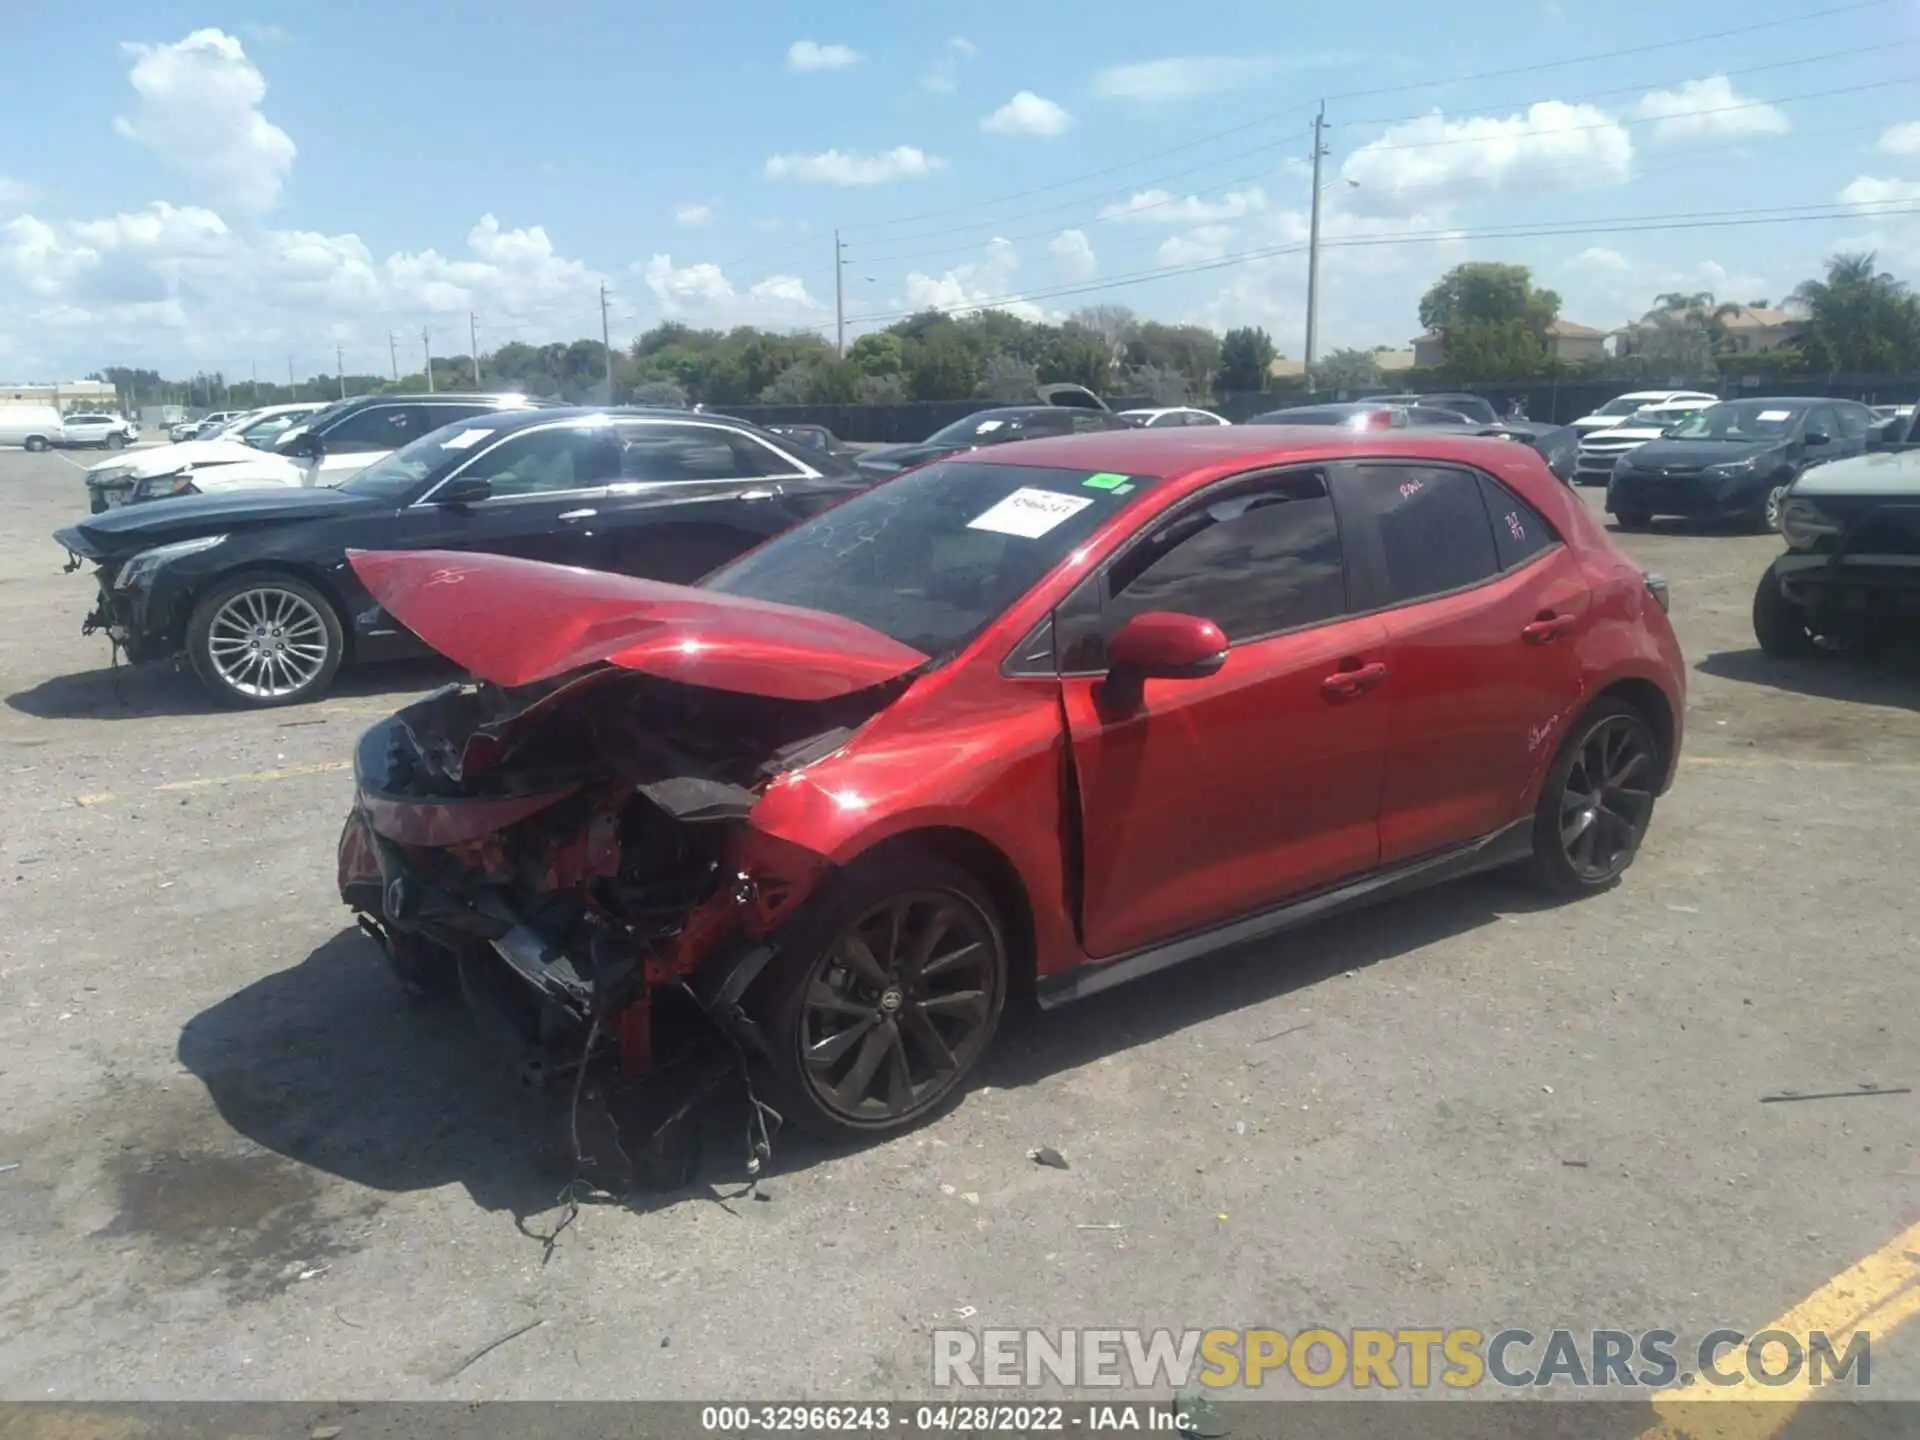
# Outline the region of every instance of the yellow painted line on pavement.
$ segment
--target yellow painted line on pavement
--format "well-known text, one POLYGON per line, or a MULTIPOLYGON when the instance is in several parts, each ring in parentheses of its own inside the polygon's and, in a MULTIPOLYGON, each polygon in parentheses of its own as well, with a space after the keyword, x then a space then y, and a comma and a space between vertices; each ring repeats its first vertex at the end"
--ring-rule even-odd
MULTIPOLYGON (((1786 1332, 1802 1342, 1812 1332, 1824 1332, 1841 1351, 1852 1333, 1865 1330, 1873 1343, 1881 1341, 1920 1311, 1920 1223, 1916 1223, 1846 1270, 1764 1328, 1786 1332)), ((1749 1378, 1726 1388, 1668 1390, 1651 1402, 1661 1423, 1642 1434, 1641 1440, 1769 1440, 1789 1424, 1801 1403, 1814 1394, 1805 1365, 1789 1383, 1768 1386, 1749 1378)))
MULTIPOLYGON (((238 784, 265 783, 316 775, 345 772, 351 768, 351 761, 340 760, 314 763, 240 774, 165 782, 152 787, 146 793, 177 793, 197 791, 238 784)), ((105 804, 121 798, 116 792, 109 791, 78 796, 75 803, 88 808, 105 804)))

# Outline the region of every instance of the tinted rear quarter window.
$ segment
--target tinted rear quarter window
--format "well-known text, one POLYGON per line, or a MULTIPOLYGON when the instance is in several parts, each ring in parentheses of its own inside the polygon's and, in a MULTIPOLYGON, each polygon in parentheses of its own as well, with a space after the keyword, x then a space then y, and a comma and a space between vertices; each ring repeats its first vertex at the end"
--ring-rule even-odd
POLYGON ((1477 477, 1467 470, 1421 465, 1364 464, 1353 466, 1353 497, 1374 528, 1381 548, 1389 604, 1403 604, 1475 585, 1500 572, 1501 564, 1477 477))
POLYGON ((1492 524, 1497 555, 1502 569, 1511 570, 1559 543, 1559 538, 1545 519, 1526 502, 1491 477, 1481 474, 1479 478, 1483 499, 1492 524))

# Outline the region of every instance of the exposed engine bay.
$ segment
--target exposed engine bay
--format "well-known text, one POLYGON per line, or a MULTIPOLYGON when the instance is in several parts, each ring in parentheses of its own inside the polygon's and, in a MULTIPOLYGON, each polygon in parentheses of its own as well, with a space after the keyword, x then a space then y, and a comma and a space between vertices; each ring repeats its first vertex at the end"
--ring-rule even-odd
POLYGON ((570 1078, 577 1108, 592 1069, 596 1096, 644 1085, 670 1072, 745 1075, 750 1050, 765 1043, 739 1002, 772 951, 772 933, 820 879, 824 859, 755 829, 749 816, 768 781, 832 752, 911 682, 907 677, 829 700, 797 701, 698 687, 598 664, 555 680, 509 690, 490 684, 447 686, 366 731, 354 759, 358 796, 340 840, 339 889, 411 995, 460 994, 486 1029, 515 1050, 521 1077, 535 1084, 570 1078))

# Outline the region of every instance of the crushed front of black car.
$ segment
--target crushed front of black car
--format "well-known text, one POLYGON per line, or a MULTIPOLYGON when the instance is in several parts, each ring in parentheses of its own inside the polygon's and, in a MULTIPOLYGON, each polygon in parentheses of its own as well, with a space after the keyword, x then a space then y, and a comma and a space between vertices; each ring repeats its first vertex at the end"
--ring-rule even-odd
POLYGON ((118 651, 135 664, 166 657, 179 651, 192 595, 179 563, 210 556, 228 540, 225 534, 206 535, 142 548, 110 549, 89 536, 82 525, 55 531, 54 540, 68 552, 67 572, 76 571, 89 561, 95 565, 96 599, 81 625, 82 635, 105 633, 118 651))

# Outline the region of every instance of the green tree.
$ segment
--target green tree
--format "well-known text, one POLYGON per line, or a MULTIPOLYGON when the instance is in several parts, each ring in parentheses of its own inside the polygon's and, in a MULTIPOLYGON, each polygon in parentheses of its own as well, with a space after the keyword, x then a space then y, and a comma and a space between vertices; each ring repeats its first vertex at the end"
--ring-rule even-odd
POLYGON ((891 332, 881 331, 860 336, 848 350, 847 359, 860 375, 870 377, 899 374, 904 370, 905 356, 904 345, 901 337, 891 332))
POLYGON ((1332 350, 1315 362, 1314 371, 1316 383, 1338 390, 1349 390, 1373 387, 1381 384, 1381 375, 1375 353, 1368 351, 1350 348, 1332 350))
POLYGON ((1107 387, 1112 367, 1112 352, 1103 336, 1070 328, 1055 337, 1042 353, 1037 368, 1037 379, 1044 383, 1075 383, 1102 394, 1107 387))
POLYGON ((915 400, 943 400, 967 398, 973 395, 981 374, 981 360, 974 350, 956 335, 935 334, 907 347, 905 369, 910 393, 915 400))
POLYGON ((1030 403, 1035 399, 1038 380, 1035 365, 1010 354, 998 353, 988 356, 982 366, 977 392, 982 397, 1006 403, 1030 403))
POLYGON ((1920 365, 1920 301, 1905 283, 1877 269, 1875 253, 1839 254, 1828 260, 1825 279, 1804 281, 1793 293, 1791 300, 1807 314, 1798 348, 1815 367, 1828 373, 1893 374, 1920 365))
POLYGON ((1272 364, 1276 353, 1270 337, 1264 329, 1256 327, 1242 327, 1227 331, 1221 340, 1218 377, 1223 393, 1249 393, 1267 389, 1272 364))
POLYGON ((1426 291, 1419 304, 1419 323, 1443 337, 1444 370, 1461 379, 1523 378, 1537 372, 1546 357, 1546 329, 1558 318, 1560 299, 1556 292, 1534 287, 1527 266, 1492 262, 1470 262, 1451 268, 1426 291))
POLYGON ((1180 398, 1204 396, 1212 392, 1214 379, 1220 363, 1221 337, 1199 325, 1168 325, 1153 321, 1143 321, 1135 326, 1126 345, 1125 361, 1132 368, 1148 367, 1158 372, 1177 372, 1187 379, 1187 393, 1180 398))

